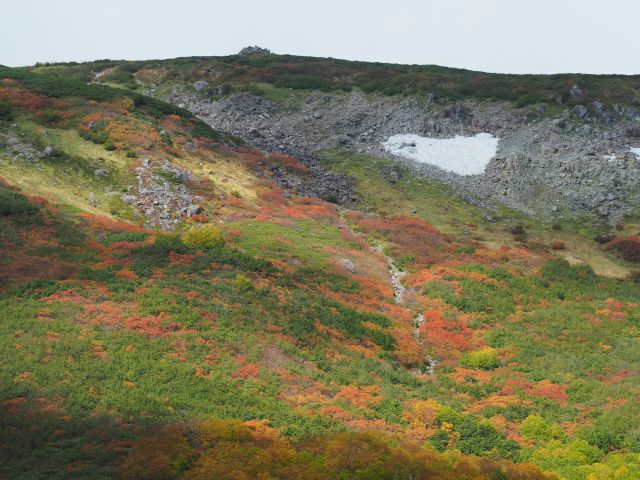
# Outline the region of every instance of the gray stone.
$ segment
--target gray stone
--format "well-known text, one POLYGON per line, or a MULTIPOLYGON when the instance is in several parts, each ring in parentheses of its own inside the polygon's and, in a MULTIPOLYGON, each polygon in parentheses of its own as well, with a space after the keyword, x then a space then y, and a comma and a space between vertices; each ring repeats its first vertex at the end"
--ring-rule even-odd
POLYGON ((136 197, 132 195, 125 195, 122 197, 122 201, 127 204, 133 204, 137 201, 137 197, 136 197))
POLYGON ((349 143, 350 141, 350 139, 348 135, 344 134, 339 134, 334 137, 334 139, 337 144, 344 145, 349 143))
POLYGON ((176 179, 177 179, 184 182, 188 181, 190 178, 189 174, 185 171, 179 170, 174 172, 176 179))
POLYGON ((583 93, 580 87, 576 84, 575 83, 571 89, 570 89, 568 93, 571 98, 575 99, 580 98, 583 94, 583 93))
POLYGON ((50 144, 48 145, 47 145, 43 151, 43 156, 48 157, 52 156, 54 153, 54 149, 52 145, 50 144))
POLYGON ((94 175, 99 176, 107 175, 110 173, 109 170, 105 169, 97 169, 94 171, 94 175))
POLYGON ((355 265, 352 260, 348 259, 340 259, 339 263, 344 269, 351 273, 355 274, 357 270, 356 269, 355 265))
POLYGON ((209 86, 208 82, 207 82, 203 80, 199 80, 193 83, 193 87, 197 92, 201 91, 205 89, 209 86))
POLYGON ((591 104, 591 107, 595 115, 600 117, 601 116, 605 113, 605 108, 604 104, 598 101, 596 101, 591 104))
POLYGON ((562 118, 554 119, 552 123, 554 127, 556 127, 559 129, 564 129, 566 126, 566 118, 564 117, 560 117, 562 118))
POLYGON ((578 118, 583 119, 587 116, 588 112, 586 108, 582 105, 576 105, 574 108, 575 113, 578 118))
POLYGON ((201 210, 200 206, 195 204, 191 204, 183 210, 184 214, 188 217, 198 214, 201 210))

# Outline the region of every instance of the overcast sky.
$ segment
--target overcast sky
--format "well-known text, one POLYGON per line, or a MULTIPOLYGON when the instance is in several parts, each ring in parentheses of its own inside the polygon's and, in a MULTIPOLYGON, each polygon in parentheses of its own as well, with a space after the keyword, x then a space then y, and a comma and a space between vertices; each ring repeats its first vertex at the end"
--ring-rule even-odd
POLYGON ((547 73, 570 72, 640 74, 640 0, 632 0, 262 0, 0 0, 0 64, 15 66, 48 61, 80 61, 106 58, 117 59, 143 59, 201 55, 223 55, 235 53, 244 46, 257 44, 278 53, 284 53, 398 63, 433 64, 496 72, 527 73, 547 73))

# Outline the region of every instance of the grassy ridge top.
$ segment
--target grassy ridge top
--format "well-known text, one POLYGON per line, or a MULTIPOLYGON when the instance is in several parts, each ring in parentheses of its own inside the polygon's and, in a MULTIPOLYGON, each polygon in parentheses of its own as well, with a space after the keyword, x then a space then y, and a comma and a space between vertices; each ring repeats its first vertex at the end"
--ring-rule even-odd
POLYGON ((569 104, 597 101, 640 106, 640 76, 572 74, 534 75, 488 73, 430 65, 405 65, 352 61, 336 59, 271 54, 267 55, 235 55, 219 57, 190 57, 162 60, 136 61, 131 62, 106 60, 79 64, 73 63, 39 66, 34 70, 51 75, 73 75, 89 81, 95 71, 110 69, 105 79, 136 88, 136 73, 154 71, 155 80, 212 80, 221 85, 239 89, 251 88, 252 84, 265 83, 284 88, 333 92, 358 88, 368 93, 379 93, 385 95, 410 95, 427 96, 432 94, 441 101, 455 101, 466 99, 512 101, 517 107, 543 102, 553 102, 560 96, 569 104), (572 98, 567 92, 577 83, 584 93, 579 99, 572 98))

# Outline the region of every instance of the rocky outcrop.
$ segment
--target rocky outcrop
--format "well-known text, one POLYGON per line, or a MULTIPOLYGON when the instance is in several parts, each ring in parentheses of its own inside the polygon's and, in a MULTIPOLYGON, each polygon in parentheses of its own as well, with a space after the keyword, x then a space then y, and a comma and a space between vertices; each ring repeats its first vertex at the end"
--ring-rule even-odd
POLYGON ((136 169, 136 187, 134 191, 122 197, 123 202, 134 206, 142 212, 146 218, 145 227, 156 227, 168 230, 175 228, 181 218, 191 216, 199 213, 200 207, 196 202, 201 198, 192 195, 188 187, 188 182, 191 178, 188 172, 172 165, 168 160, 160 161, 153 161, 146 158, 142 158, 139 165, 136 169))
POLYGON ((268 49, 259 47, 255 45, 253 46, 244 47, 239 53, 241 55, 268 55, 272 52, 268 49))
MULTIPOLYGON (((240 136, 252 145, 267 150, 277 150, 295 156, 312 167, 311 181, 280 176, 282 185, 309 194, 330 195, 341 202, 353 201, 355 197, 349 190, 349 181, 326 172, 314 161, 318 150, 340 146, 377 156, 390 157, 380 144, 396 133, 413 133, 425 136, 443 138, 487 132, 500 138, 498 153, 481 176, 460 176, 429 165, 398 158, 394 160, 422 175, 442 181, 452 186, 465 198, 478 206, 491 208, 499 203, 528 213, 554 217, 568 211, 572 215, 592 212, 614 223, 639 204, 640 162, 628 148, 640 146, 640 125, 636 110, 618 105, 608 106, 600 102, 568 108, 554 116, 547 115, 545 105, 517 109, 505 102, 487 103, 461 102, 451 105, 439 105, 432 99, 423 100, 370 96, 358 91, 343 94, 311 93, 301 101, 277 103, 252 93, 235 93, 219 99, 205 99, 175 90, 169 100, 190 110, 214 127, 240 136), (326 190, 335 184, 331 194, 326 190)), ((574 86, 567 94, 572 98, 583 96, 579 86, 574 86)))

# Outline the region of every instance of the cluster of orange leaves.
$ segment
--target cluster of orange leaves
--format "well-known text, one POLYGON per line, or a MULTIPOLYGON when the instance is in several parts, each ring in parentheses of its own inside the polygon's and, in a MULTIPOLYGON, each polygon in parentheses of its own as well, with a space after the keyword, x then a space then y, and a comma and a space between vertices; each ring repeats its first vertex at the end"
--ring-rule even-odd
POLYGON ((428 478, 432 480, 488 480, 501 473, 501 478, 517 480, 549 480, 553 478, 530 464, 515 464, 459 455, 445 456, 417 444, 380 431, 357 431, 330 433, 293 442, 283 437, 264 420, 248 421, 211 419, 195 425, 172 425, 160 427, 139 438, 133 445, 119 472, 122 479, 155 478, 188 478, 194 480, 217 478, 244 480, 255 478, 290 480, 324 480, 330 478, 366 478, 367 471, 379 478, 428 478))
POLYGON ((452 351, 456 351, 460 352, 468 350, 472 347, 474 335, 474 331, 467 326, 461 315, 456 318, 445 318, 444 312, 440 310, 432 310, 424 312, 424 322, 420 328, 420 336, 425 339, 428 345, 438 352, 445 356, 450 356, 452 351))
POLYGON ((510 395, 515 393, 519 390, 532 397, 544 398, 555 401, 559 403, 564 404, 568 401, 569 397, 566 391, 566 387, 563 385, 554 383, 547 379, 534 383, 529 382, 525 380, 514 377, 507 379, 500 392, 505 395, 510 395))

